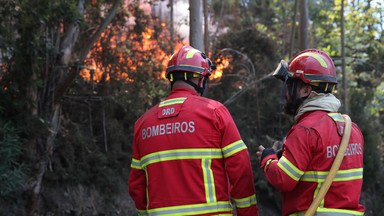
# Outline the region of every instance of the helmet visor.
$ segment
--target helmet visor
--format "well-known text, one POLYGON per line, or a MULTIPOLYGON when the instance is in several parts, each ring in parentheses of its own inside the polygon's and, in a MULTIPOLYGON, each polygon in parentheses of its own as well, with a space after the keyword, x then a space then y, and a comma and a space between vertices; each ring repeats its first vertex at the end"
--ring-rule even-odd
POLYGON ((275 70, 273 74, 272 74, 275 78, 280 79, 284 81, 288 78, 289 74, 288 69, 288 64, 283 60, 282 59, 278 66, 275 70))

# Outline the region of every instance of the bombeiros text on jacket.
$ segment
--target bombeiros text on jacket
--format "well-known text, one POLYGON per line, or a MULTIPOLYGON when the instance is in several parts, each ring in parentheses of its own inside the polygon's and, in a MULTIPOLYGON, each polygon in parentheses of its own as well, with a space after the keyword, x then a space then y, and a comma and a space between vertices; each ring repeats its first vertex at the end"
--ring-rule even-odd
POLYGON ((194 121, 190 121, 188 122, 184 121, 182 122, 174 122, 165 124, 161 124, 150 126, 146 128, 142 129, 142 140, 144 140, 147 138, 163 135, 167 134, 167 135, 179 133, 185 133, 189 132, 190 133, 194 133, 195 131, 195 123, 194 121))

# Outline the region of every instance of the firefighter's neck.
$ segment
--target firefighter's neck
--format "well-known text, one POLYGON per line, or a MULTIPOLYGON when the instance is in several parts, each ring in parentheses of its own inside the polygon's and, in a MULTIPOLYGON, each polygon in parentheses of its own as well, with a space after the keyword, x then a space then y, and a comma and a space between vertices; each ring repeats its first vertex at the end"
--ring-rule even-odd
MULTIPOLYGON (((198 94, 200 93, 192 86, 185 82, 181 80, 178 80, 174 82, 172 89, 178 88, 182 88, 189 89, 197 93, 198 94)), ((203 79, 204 78, 192 78, 189 80, 201 87, 203 82, 202 83, 203 79)))

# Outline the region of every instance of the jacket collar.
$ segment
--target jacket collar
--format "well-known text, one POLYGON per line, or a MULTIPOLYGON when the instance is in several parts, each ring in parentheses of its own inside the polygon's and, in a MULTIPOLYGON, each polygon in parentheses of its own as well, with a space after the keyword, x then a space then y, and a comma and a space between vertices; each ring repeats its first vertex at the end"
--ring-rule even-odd
POLYGON ((317 93, 313 91, 312 91, 309 96, 298 109, 298 111, 295 117, 295 121, 297 122, 304 113, 311 111, 321 110, 329 112, 337 112, 339 108, 341 105, 340 101, 332 94, 328 93, 328 94, 321 93, 317 93))
POLYGON ((182 96, 196 95, 197 97, 197 93, 193 90, 185 88, 176 88, 172 90, 169 96, 170 97, 172 98, 182 96))

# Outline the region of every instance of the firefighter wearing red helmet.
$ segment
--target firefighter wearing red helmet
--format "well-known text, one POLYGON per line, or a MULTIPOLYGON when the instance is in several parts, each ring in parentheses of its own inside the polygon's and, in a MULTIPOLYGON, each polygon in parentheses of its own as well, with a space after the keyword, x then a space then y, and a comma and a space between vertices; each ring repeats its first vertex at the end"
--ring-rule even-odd
MULTIPOLYGON (((256 154, 263 170, 269 182, 275 187, 281 191, 283 199, 283 215, 304 215, 324 182, 334 161, 344 130, 344 118, 337 112, 341 104, 339 100, 333 95, 337 82, 335 67, 332 60, 326 53, 319 50, 312 49, 303 51, 295 55, 287 64, 283 60, 279 65, 274 74, 276 78, 283 80, 285 84, 283 94, 285 98, 284 111, 294 117, 295 123, 289 131, 283 144, 282 151, 275 152, 279 142, 275 142, 272 148, 265 148, 259 145, 259 150, 256 154)), ((352 129, 346 153, 328 192, 317 209, 315 215, 337 215, 341 216, 364 215, 364 207, 359 202, 361 192, 363 176, 363 152, 364 142, 362 134, 357 125, 352 122, 352 129)))
POLYGON ((204 92, 206 80, 215 67, 205 54, 189 46, 184 46, 170 58, 166 72, 166 76, 170 81, 172 91, 168 97, 153 107, 140 117, 135 124, 131 170, 129 178, 129 192, 135 203, 139 215, 233 215, 233 207, 236 207, 237 216, 258 215, 253 177, 248 151, 228 110, 219 102, 199 96, 204 92))

